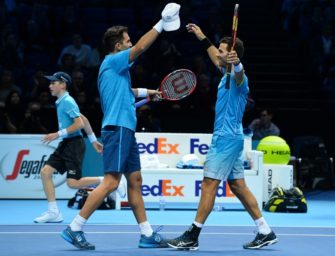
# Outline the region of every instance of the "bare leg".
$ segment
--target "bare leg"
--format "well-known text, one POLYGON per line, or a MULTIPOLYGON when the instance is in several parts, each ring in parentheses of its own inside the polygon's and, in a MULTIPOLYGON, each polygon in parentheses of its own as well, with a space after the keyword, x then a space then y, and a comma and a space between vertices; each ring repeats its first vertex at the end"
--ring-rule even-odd
POLYGON ((112 173, 108 174, 105 174, 105 176, 103 182, 95 189, 91 192, 79 214, 82 218, 88 219, 91 215, 101 204, 106 196, 110 193, 117 189, 119 183, 121 178, 121 174, 117 173, 112 173))
POLYGON ((67 185, 71 188, 76 189, 92 185, 99 185, 100 183, 100 179, 97 177, 84 177, 78 180, 70 178, 67 179, 67 185))
POLYGON ((140 171, 135 171, 125 175, 127 180, 128 188, 128 200, 133 212, 136 219, 138 223, 141 223, 147 221, 146 211, 145 210, 144 203, 141 190, 142 182, 142 177, 140 171))
POLYGON ((55 170, 54 168, 49 165, 45 165, 41 171, 41 177, 44 190, 46 196, 48 201, 51 202, 55 201, 56 200, 55 195, 55 190, 54 185, 52 180, 52 176, 55 170))
POLYGON ((235 180, 229 180, 228 182, 230 187, 232 191, 237 197, 254 220, 261 218, 262 216, 261 212, 258 206, 257 201, 256 199, 247 186, 244 179, 237 179, 235 180))
POLYGON ((196 215, 195 221, 204 224, 207 218, 212 210, 215 200, 217 189, 219 185, 220 181, 220 180, 211 179, 211 178, 204 177, 201 187, 201 196, 196 215))

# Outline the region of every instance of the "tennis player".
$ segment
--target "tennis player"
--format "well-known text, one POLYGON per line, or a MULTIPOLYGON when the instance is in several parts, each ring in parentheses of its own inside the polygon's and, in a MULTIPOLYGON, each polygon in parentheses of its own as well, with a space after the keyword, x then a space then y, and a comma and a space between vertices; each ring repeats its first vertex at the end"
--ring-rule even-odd
POLYGON ((152 29, 142 36, 138 42, 133 46, 129 36, 127 27, 121 26, 114 26, 110 28, 105 32, 103 40, 105 46, 109 51, 102 63, 99 70, 98 81, 98 88, 100 95, 102 109, 104 114, 102 124, 102 141, 104 145, 103 158, 105 175, 103 181, 89 196, 80 212, 71 223, 61 234, 64 239, 78 248, 84 250, 94 250, 95 246, 91 244, 86 240, 82 229, 88 219, 101 203, 107 194, 115 190, 118 186, 122 175, 126 176, 128 188, 128 200, 140 229, 141 236, 139 243, 139 248, 156 248, 169 247, 161 235, 154 231, 147 219, 141 190, 142 182, 139 153, 135 137, 136 123, 135 97, 160 96, 160 92, 153 90, 149 90, 142 88, 132 89, 129 70, 133 62, 143 53, 149 48, 163 30, 169 31, 176 30, 180 27, 179 11, 180 5, 173 3, 166 5, 162 13, 162 18, 152 29))
POLYGON ((204 166, 204 176, 201 188, 201 196, 194 222, 187 231, 177 238, 168 241, 169 246, 179 249, 197 250, 199 246, 198 239, 201 230, 214 205, 217 190, 219 185, 222 180, 227 180, 231 190, 239 199, 255 222, 258 232, 254 240, 242 246, 246 249, 257 249, 277 242, 276 236, 270 228, 263 217, 257 203, 256 199, 245 183, 242 152, 244 141, 242 125, 242 120, 249 90, 248 83, 248 79, 244 72, 243 66, 240 60, 243 56, 244 50, 243 42, 237 38, 235 49, 229 52, 231 39, 230 37, 224 37, 220 42, 218 49, 214 46, 197 25, 189 23, 186 27, 189 32, 194 34, 199 40, 204 49, 206 49, 209 56, 214 65, 222 72, 223 76, 218 86, 217 98, 215 110, 215 116, 214 131, 210 147, 204 166), (226 64, 233 65, 233 72, 230 78, 230 89, 225 89, 226 77, 226 64))
POLYGON ((98 142, 87 118, 80 113, 78 105, 68 92, 68 88, 71 84, 72 79, 66 72, 58 72, 50 76, 45 76, 50 82, 50 90, 52 95, 58 98, 56 102, 59 131, 45 135, 42 141, 48 143, 58 138, 62 138, 62 140, 53 154, 52 153, 41 171, 41 177, 45 194, 48 201, 48 210, 40 216, 33 220, 37 223, 44 223, 63 222, 63 217, 56 203, 55 190, 52 177, 56 170, 62 174, 67 173, 67 185, 71 188, 75 189, 94 185, 98 185, 102 181, 103 177, 82 177, 82 166, 85 150, 85 145, 81 131, 81 128, 85 130, 92 145, 99 154, 104 150, 102 144, 98 142))

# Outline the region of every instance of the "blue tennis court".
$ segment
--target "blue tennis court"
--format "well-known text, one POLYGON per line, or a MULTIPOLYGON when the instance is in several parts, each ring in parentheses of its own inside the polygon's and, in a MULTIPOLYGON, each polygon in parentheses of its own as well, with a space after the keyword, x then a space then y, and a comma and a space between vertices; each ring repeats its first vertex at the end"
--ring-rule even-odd
MULTIPOLYGON (((200 244, 199 251, 194 252, 184 251, 178 251, 169 248, 163 249, 138 249, 139 230, 131 211, 127 210, 99 210, 94 213, 84 230, 87 234, 87 240, 96 245, 96 251, 80 251, 64 241, 59 234, 73 218, 79 210, 70 209, 66 207, 67 200, 58 201, 64 218, 64 223, 58 224, 33 224, 32 220, 46 208, 46 200, 0 200, 1 209, 0 232, 1 255, 67 255, 127 255, 188 255, 192 253, 199 255, 300 255, 308 256, 317 255, 330 255, 335 239, 335 191, 316 191, 307 194, 308 206, 308 213, 304 214, 274 213, 264 212, 264 216, 278 236, 279 242, 274 245, 257 250, 246 250, 242 248, 242 244, 254 238, 254 223, 245 211, 237 208, 216 212, 212 212, 200 236, 200 244)), ((195 210, 167 210, 163 211, 147 210, 148 218, 153 227, 164 226, 161 232, 165 237, 170 238, 180 235, 191 223, 195 215, 195 210)))

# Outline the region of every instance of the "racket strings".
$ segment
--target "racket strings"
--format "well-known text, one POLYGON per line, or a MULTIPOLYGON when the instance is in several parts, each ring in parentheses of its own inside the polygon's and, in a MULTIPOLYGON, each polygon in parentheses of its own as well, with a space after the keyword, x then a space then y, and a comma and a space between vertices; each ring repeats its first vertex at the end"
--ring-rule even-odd
POLYGON ((191 72, 184 71, 180 71, 170 75, 164 82, 162 85, 161 90, 164 98, 172 100, 176 100, 181 99, 191 94, 193 91, 196 85, 196 79, 195 75, 191 72))

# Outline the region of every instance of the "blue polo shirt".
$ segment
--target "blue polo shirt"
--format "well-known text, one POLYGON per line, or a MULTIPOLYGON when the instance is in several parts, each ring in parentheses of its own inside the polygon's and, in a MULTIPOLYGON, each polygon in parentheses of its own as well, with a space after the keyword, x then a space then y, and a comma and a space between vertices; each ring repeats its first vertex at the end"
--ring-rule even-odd
POLYGON ((243 115, 247 101, 247 97, 249 90, 248 83, 248 79, 245 74, 242 82, 238 87, 234 78, 234 73, 232 73, 230 83, 230 89, 225 89, 226 77, 227 77, 225 73, 220 82, 218 87, 217 98, 215 109, 215 113, 214 134, 220 135, 228 138, 243 139, 243 130, 242 121, 243 115))
POLYGON ((136 130, 136 121, 135 96, 131 88, 131 80, 129 70, 131 66, 129 63, 130 48, 126 50, 113 54, 107 55, 100 66, 98 78, 98 88, 100 95, 101 106, 104 114, 102 122, 102 128, 108 125, 112 125, 124 127, 134 131, 136 130))
MULTIPOLYGON (((78 106, 74 99, 70 96, 68 92, 65 92, 61 97, 57 99, 56 104, 57 113, 59 130, 61 130, 67 128, 73 124, 74 123, 74 119, 79 117, 80 115, 80 111, 78 106)), ((81 130, 78 130, 68 135, 67 134, 66 138, 74 137, 79 135, 82 136, 81 130)))

